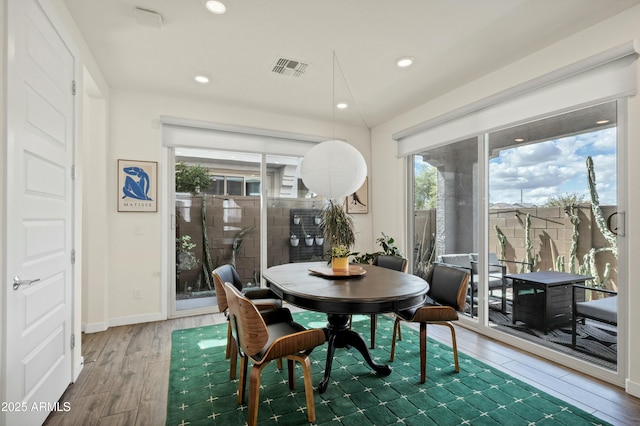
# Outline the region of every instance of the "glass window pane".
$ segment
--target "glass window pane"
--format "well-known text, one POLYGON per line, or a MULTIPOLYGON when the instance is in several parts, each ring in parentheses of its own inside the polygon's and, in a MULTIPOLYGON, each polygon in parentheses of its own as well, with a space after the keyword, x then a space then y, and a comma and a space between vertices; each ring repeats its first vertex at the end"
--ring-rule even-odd
POLYGON ((226 195, 243 195, 243 189, 244 179, 241 177, 226 176, 226 180, 227 188, 226 195))
POLYGON ((245 178, 245 189, 246 187, 245 193, 246 195, 255 196, 260 196, 260 179, 257 177, 252 177, 254 176, 245 178))
POLYGON ((213 195, 223 195, 225 194, 224 189, 224 176, 217 175, 213 175, 212 177, 211 175, 211 183, 209 188, 210 189, 206 192, 213 195))
POLYGON ((300 178, 300 165, 303 157, 295 157, 266 155, 268 182, 267 192, 268 252, 267 267, 292 262, 316 260, 321 260, 326 249, 319 223, 319 216, 324 204, 324 198, 316 196, 307 189, 300 178))
POLYGON ((176 162, 187 164, 186 176, 196 168, 204 169, 211 184, 199 192, 176 194, 176 311, 216 305, 215 294, 210 271, 223 264, 233 264, 244 286, 258 286, 260 278, 260 230, 261 198, 259 193, 260 179, 261 155, 212 150, 178 148, 176 152, 176 162), (243 196, 244 176, 250 176, 258 191, 257 195, 243 196), (225 195, 224 184, 226 180, 231 183, 231 194, 225 195))
POLYGON ((469 269, 469 253, 475 251, 477 236, 477 178, 478 146, 477 137, 428 150, 414 156, 414 273, 424 277, 428 268, 433 261, 443 261, 442 256, 449 254, 460 254, 459 262, 469 269))
MULTIPOLYGON (((489 134, 489 254, 510 273, 553 271, 595 277, 586 281, 588 286, 617 291, 617 238, 607 224, 617 211, 617 154, 616 101, 538 120, 489 134)), ((538 290, 540 297, 531 297, 531 290, 519 285, 514 290, 512 280, 507 280, 506 304, 502 305, 502 291, 498 290, 490 300, 489 319, 497 329, 529 339, 546 346, 550 344, 550 333, 557 349, 565 352, 572 340, 572 289, 548 286, 538 290)), ((578 357, 583 352, 611 362, 615 369, 617 334, 608 324, 587 323, 578 325, 578 344, 583 351, 571 353, 578 357)), ((578 298, 605 297, 601 292, 579 293, 578 298)))

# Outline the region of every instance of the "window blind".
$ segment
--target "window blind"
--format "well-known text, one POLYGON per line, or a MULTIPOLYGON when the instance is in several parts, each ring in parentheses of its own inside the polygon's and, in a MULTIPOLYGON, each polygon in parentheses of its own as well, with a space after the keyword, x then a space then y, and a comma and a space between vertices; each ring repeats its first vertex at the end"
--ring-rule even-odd
POLYGON ((394 134, 392 138, 398 142, 397 153, 399 157, 410 155, 430 147, 438 146, 527 121, 556 112, 560 113, 592 104, 634 95, 637 89, 636 64, 639 50, 634 40, 501 92, 494 95, 394 134))
POLYGON ((162 124, 162 145, 169 147, 186 147, 229 150, 265 154, 296 156, 303 156, 314 145, 327 139, 319 137, 257 128, 228 125, 162 116, 159 120, 162 124))

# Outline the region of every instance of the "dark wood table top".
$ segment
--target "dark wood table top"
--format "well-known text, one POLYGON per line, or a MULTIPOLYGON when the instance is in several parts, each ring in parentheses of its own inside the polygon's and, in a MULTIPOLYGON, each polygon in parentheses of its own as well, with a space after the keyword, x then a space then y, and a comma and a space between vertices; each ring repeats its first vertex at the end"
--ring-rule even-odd
POLYGON ((390 312, 417 306, 423 303, 429 286, 425 280, 414 275, 371 265, 360 265, 367 271, 364 275, 356 277, 341 277, 329 278, 310 273, 309 269, 326 266, 326 262, 306 262, 304 263, 291 263, 270 267, 264 273, 265 280, 270 284, 270 288, 284 300, 297 306, 311 310, 332 314, 370 314, 390 312))
POLYGON ((568 284, 582 282, 592 279, 594 277, 557 271, 539 271, 541 272, 536 272, 517 274, 505 274, 504 277, 516 280, 547 285, 555 285, 568 284))

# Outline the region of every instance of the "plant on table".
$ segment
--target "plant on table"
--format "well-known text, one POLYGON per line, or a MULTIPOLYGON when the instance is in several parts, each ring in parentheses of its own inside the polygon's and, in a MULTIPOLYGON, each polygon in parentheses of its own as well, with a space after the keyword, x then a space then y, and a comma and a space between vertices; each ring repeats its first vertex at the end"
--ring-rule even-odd
MULTIPOLYGON (((348 270, 348 257, 351 253, 350 252, 351 247, 355 244, 355 237, 354 224, 352 218, 347 214, 342 205, 329 200, 329 204, 322 211, 320 227, 323 231, 326 239, 330 242, 331 246, 330 256, 333 264, 338 263, 333 260, 338 258, 337 254, 342 253, 346 255, 341 258, 346 258, 346 267, 348 270), (336 255, 334 257, 334 248, 336 255)), ((342 262, 338 268, 344 269, 344 261, 340 261, 342 262)))

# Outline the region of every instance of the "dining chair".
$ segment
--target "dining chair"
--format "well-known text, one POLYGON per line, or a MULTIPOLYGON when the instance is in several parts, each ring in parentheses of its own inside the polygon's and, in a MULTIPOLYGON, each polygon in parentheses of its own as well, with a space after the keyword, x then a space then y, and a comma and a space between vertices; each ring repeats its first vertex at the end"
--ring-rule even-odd
POLYGON ((426 379, 427 332, 427 324, 442 325, 449 327, 451 332, 452 346, 456 373, 459 373, 459 366, 455 330, 451 322, 458 320, 458 312, 464 309, 466 301, 466 295, 469 278, 469 273, 465 270, 439 264, 434 264, 428 273, 426 279, 430 286, 425 303, 419 307, 396 312, 390 356, 390 361, 394 361, 396 341, 396 336, 400 331, 400 321, 416 322, 420 324, 420 383, 424 383, 426 379))
POLYGON ((253 364, 250 376, 248 412, 248 426, 257 424, 261 372, 273 359, 287 358, 289 387, 292 391, 295 387, 295 360, 301 364, 303 372, 308 418, 309 423, 315 422, 315 409, 313 391, 311 365, 308 355, 313 349, 326 341, 325 332, 320 328, 307 329, 294 321, 289 310, 284 308, 260 313, 255 304, 230 283, 224 283, 229 307, 229 319, 234 339, 238 344, 241 362, 238 395, 238 404, 244 403, 248 360, 253 364))
MULTIPOLYGON (((407 273, 408 263, 407 259, 400 257, 388 255, 380 255, 375 257, 372 263, 373 265, 407 273)), ((377 326, 377 314, 370 314, 370 347, 371 349, 375 348, 375 337, 377 326)), ((350 319, 350 325, 352 321, 352 316, 350 319)))
MULTIPOLYGON (((228 304, 224 287, 225 282, 232 283, 235 288, 242 292, 242 282, 235 268, 230 264, 226 264, 218 267, 212 273, 219 311, 225 314, 228 321, 228 304)), ((282 306, 282 300, 278 298, 276 294, 269 289, 256 289, 244 292, 246 296, 253 301, 259 311, 264 311, 281 308, 282 306)), ((237 347, 231 333, 231 328, 228 324, 225 358, 230 359, 230 379, 235 379, 237 367, 237 347)))

